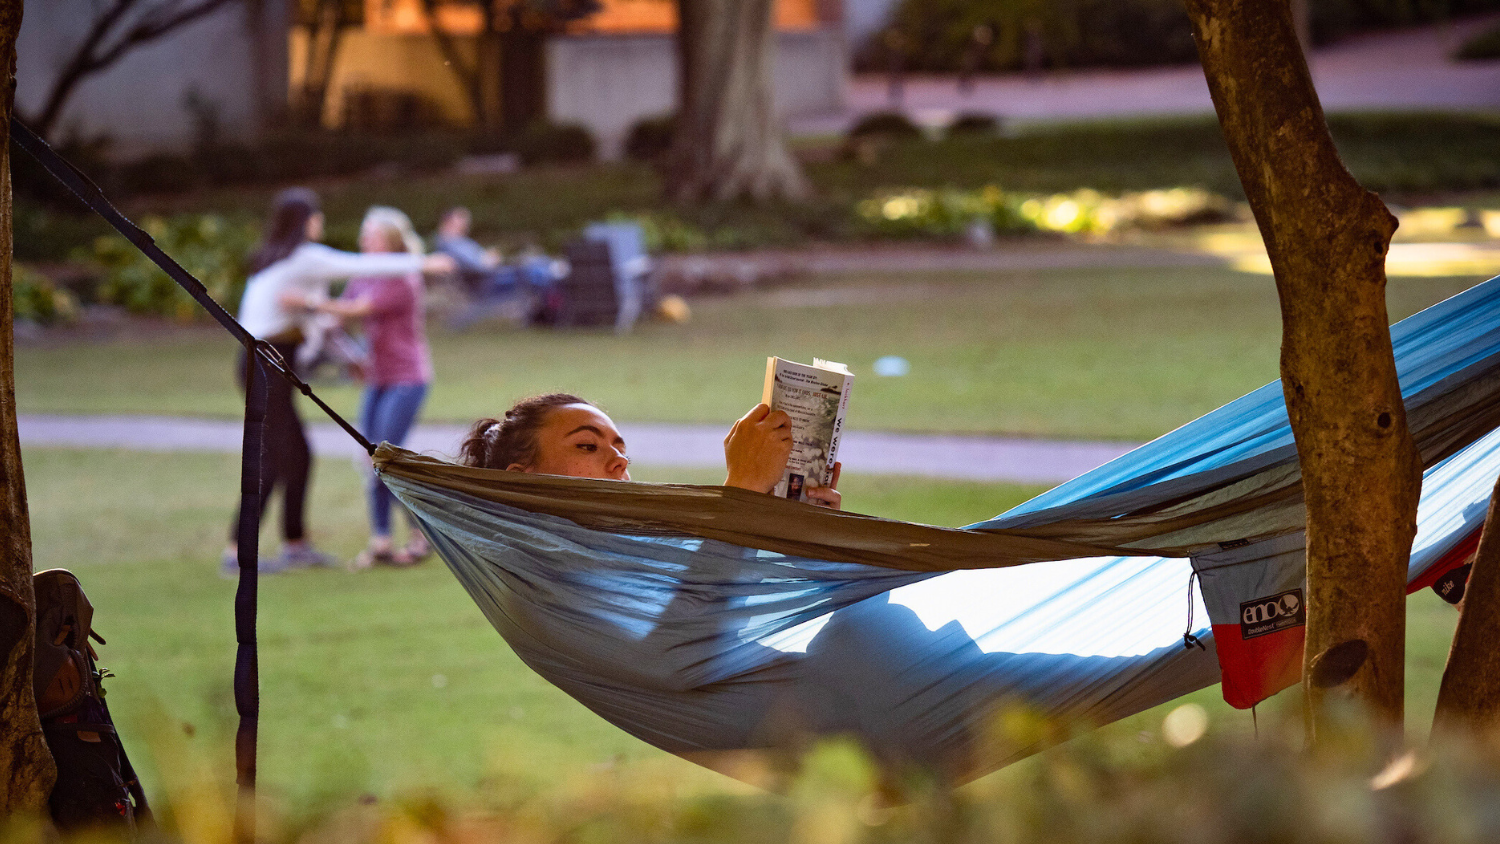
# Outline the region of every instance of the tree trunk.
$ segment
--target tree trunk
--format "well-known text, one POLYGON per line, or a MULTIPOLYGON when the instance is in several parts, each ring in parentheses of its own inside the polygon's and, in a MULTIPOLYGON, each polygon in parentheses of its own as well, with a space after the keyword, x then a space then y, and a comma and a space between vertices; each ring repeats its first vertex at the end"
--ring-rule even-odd
POLYGON ((527 125, 546 117, 546 33, 525 29, 517 24, 501 34, 499 82, 500 124, 508 135, 516 135, 525 129, 527 125))
POLYGON ((1186 0, 1216 111, 1272 263, 1283 315, 1281 370, 1284 391, 1302 470, 1307 513, 1308 623, 1304 663, 1309 735, 1316 740, 1335 700, 1354 699, 1386 725, 1400 726, 1403 710, 1406 575, 1420 486, 1420 464, 1408 430, 1396 375, 1386 310, 1384 260, 1396 222, 1378 197, 1362 188, 1343 167, 1329 133, 1299 44, 1289 0, 1186 0))
POLYGON ((800 171, 781 140, 773 99, 771 73, 774 36, 771 21, 773 0, 678 0, 679 105, 666 187, 670 197, 679 202, 724 201, 739 199, 803 198, 809 192, 800 171))
POLYGON ((44 814, 55 775, 53 762, 42 735, 32 688, 35 610, 28 514, 17 426, 13 367, 12 228, 9 127, 15 87, 16 41, 22 18, 22 0, 0 0, 0 63, 4 71, 3 107, 0 111, 0 233, 0 817, 20 812, 44 814))
POLYGON ((445 62, 462 88, 471 110, 475 126, 481 126, 484 107, 483 98, 479 90, 477 72, 478 60, 471 68, 459 51, 451 35, 441 26, 437 12, 438 0, 422 0, 422 5, 430 33, 445 62))
POLYGON ((1500 514, 1500 482, 1497 482, 1463 598, 1459 621, 1440 687, 1434 724, 1434 732, 1489 732, 1500 728, 1500 649, 1495 648, 1494 631, 1500 630, 1500 514))
POLYGON ((307 128, 316 129, 322 127, 327 98, 337 63, 338 52, 347 23, 343 0, 323 0, 316 9, 313 21, 308 24, 303 77, 296 104, 297 123, 307 128))
POLYGON ((477 107, 475 118, 481 134, 485 137, 498 138, 509 129, 503 123, 503 82, 501 77, 503 64, 503 45, 502 34, 497 31, 493 23, 489 23, 476 35, 474 87, 471 99, 477 107))

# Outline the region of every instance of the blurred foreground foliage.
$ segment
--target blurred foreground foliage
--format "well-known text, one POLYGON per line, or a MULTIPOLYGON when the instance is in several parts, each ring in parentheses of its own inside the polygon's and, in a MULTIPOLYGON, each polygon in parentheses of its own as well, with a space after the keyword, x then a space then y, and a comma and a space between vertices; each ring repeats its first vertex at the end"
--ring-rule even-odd
MULTIPOLYGON (((303 818, 281 815, 273 800, 261 797, 257 839, 265 842, 431 844, 501 841, 522 844, 562 842, 870 844, 938 842, 945 844, 1283 844, 1479 844, 1500 839, 1500 742, 1455 736, 1426 750, 1394 750, 1353 717, 1314 750, 1305 750, 1296 718, 1267 718, 1256 736, 1206 731, 1202 709, 1186 703, 1167 714, 1159 728, 1105 742, 1092 734, 1055 748, 1035 760, 952 791, 915 778, 893 782, 853 742, 825 742, 802 758, 796 774, 776 780, 779 794, 746 788, 717 790, 685 785, 666 768, 622 773, 605 766, 582 772, 558 787, 539 792, 497 781, 491 790, 467 798, 415 792, 382 801, 355 797, 303 818)), ((162 801, 159 841, 228 842, 233 799, 200 789, 181 791, 195 801, 191 806, 162 801)), ((37 826, 12 818, 3 831, 8 842, 46 841, 37 826)), ((1037 729, 1039 722, 1012 713, 1006 720, 1037 729)))

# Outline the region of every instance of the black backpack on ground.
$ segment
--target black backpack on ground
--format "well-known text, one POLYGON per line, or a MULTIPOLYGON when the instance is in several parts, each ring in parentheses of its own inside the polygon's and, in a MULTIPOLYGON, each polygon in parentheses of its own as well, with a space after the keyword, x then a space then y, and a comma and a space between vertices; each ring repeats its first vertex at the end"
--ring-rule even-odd
POLYGON ((34 690, 45 739, 57 765, 57 779, 48 804, 54 822, 64 831, 99 826, 122 828, 133 837, 137 825, 149 821, 149 811, 143 790, 124 751, 106 705, 101 680, 110 674, 97 668, 90 637, 103 644, 105 640, 91 629, 93 609, 76 577, 70 571, 55 569, 37 573, 34 578, 37 611, 34 690))

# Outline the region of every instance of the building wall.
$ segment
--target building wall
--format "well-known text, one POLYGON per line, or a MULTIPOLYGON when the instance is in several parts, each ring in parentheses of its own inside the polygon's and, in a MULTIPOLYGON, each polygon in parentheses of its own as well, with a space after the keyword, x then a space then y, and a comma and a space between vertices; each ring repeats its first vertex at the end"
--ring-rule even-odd
MULTIPOLYGON (((53 134, 53 140, 73 134, 84 137, 109 136, 113 153, 125 158, 159 150, 181 150, 190 146, 194 137, 193 116, 183 103, 191 91, 217 108, 222 129, 227 136, 254 134, 286 105, 285 0, 251 0, 228 7, 123 56, 116 64, 79 82, 53 134)), ((42 107, 55 79, 95 17, 95 0, 48 0, 27 5, 17 46, 18 57, 16 103, 22 114, 36 114, 42 107)))
MULTIPOLYGON (((640 118, 667 113, 675 109, 677 56, 671 35, 597 36, 580 35, 552 39, 548 45, 548 104, 552 120, 585 124, 594 133, 606 158, 618 155, 630 126, 640 118)), ((805 116, 838 112, 843 108, 847 66, 842 34, 835 29, 777 32, 774 77, 776 105, 782 116, 805 116)))
POLYGON ((844 30, 851 49, 856 49, 871 36, 888 26, 897 8, 900 4, 900 0, 843 0, 844 30))

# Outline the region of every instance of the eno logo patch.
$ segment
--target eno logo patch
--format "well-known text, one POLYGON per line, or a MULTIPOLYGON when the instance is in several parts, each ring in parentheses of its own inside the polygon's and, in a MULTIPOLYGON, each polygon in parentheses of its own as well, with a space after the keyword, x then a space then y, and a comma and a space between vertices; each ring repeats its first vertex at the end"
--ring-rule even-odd
POLYGON ((1272 596, 1242 603, 1240 609, 1241 637, 1246 640, 1294 627, 1306 625, 1306 610, 1302 590, 1298 588, 1272 596))

